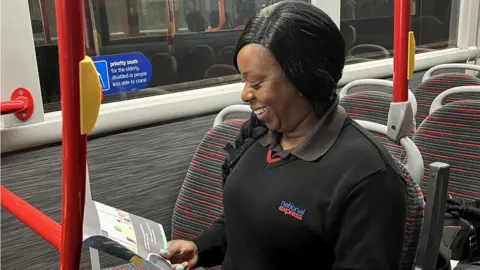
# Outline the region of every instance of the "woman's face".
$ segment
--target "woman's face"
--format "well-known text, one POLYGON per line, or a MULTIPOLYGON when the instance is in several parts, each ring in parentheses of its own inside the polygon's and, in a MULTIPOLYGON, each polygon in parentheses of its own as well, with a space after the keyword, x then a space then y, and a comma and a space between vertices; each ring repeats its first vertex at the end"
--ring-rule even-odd
POLYGON ((284 133, 292 132, 310 115, 314 113, 309 101, 300 94, 289 81, 284 74, 279 64, 268 50, 262 46, 257 44, 248 44, 241 49, 237 56, 237 64, 245 85, 241 95, 242 100, 249 103, 252 109, 260 120, 264 121, 269 129, 284 133))

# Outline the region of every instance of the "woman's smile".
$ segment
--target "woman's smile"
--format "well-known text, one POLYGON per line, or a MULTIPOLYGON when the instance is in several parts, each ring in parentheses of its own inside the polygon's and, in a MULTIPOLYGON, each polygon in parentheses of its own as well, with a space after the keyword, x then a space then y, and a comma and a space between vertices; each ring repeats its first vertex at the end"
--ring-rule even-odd
POLYGON ((253 110, 256 115, 258 119, 264 121, 269 111, 269 109, 266 105, 265 107, 257 108, 258 109, 253 109, 253 110))

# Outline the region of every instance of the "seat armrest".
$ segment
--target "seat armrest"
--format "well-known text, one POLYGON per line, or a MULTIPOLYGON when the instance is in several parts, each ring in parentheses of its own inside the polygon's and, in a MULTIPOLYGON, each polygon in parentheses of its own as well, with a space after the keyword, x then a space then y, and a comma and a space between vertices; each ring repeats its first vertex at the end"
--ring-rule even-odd
MULTIPOLYGON (((427 200, 424 212, 424 218, 419 245, 415 262, 414 270, 435 270, 436 268, 438 256, 440 255, 440 244, 441 244, 448 191, 448 187, 450 167, 447 163, 435 162, 429 165, 430 170, 427 193, 426 195, 427 200)), ((444 258, 448 260, 450 258, 444 258)), ((443 256, 446 254, 441 254, 443 256)))

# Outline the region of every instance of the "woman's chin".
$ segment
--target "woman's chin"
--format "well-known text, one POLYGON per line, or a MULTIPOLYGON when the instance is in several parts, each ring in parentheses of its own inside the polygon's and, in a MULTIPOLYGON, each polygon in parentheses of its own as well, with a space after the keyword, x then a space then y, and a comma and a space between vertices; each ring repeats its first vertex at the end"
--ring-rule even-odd
POLYGON ((265 119, 268 121, 265 121, 264 120, 265 124, 269 130, 277 131, 280 129, 280 125, 279 127, 278 122, 274 121, 269 121, 268 120, 269 119, 265 119))
POLYGON ((273 130, 276 131, 281 128, 280 127, 279 121, 277 121, 276 117, 273 115, 271 113, 268 109, 265 113, 258 115, 257 114, 257 119, 258 119, 264 123, 266 123, 265 124, 269 130, 273 130))

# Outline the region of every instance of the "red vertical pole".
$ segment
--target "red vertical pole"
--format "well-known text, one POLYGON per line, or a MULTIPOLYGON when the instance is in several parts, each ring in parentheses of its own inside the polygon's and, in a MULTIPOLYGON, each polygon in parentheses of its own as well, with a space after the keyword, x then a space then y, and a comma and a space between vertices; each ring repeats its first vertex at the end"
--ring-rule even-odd
POLYGON ((166 7, 167 27, 167 41, 168 45, 173 45, 173 38, 175 34, 176 30, 175 11, 174 2, 170 0, 166 0, 165 3, 166 7))
POLYGON ((42 27, 44 35, 44 40, 45 44, 51 44, 51 39, 49 25, 47 11, 46 4, 46 0, 40 0, 40 9, 41 13, 42 27))
POLYGON ((127 12, 128 32, 128 37, 132 37, 136 36, 141 35, 140 28, 139 28, 138 7, 138 3, 135 1, 126 1, 127 8, 127 12))
POLYGON ((407 76, 408 64, 408 49, 409 45, 408 40, 408 33, 410 29, 410 16, 411 0, 395 0, 394 15, 394 66, 393 79, 394 83, 393 94, 393 102, 403 102, 408 100, 408 80, 407 76))
POLYGON ((80 128, 80 105, 79 62, 85 57, 84 4, 82 0, 56 0, 56 12, 58 39, 61 98, 62 116, 62 234, 60 254, 60 270, 72 270, 79 269, 80 257, 83 238, 82 234, 85 194, 86 172, 86 135, 81 135, 80 128))

